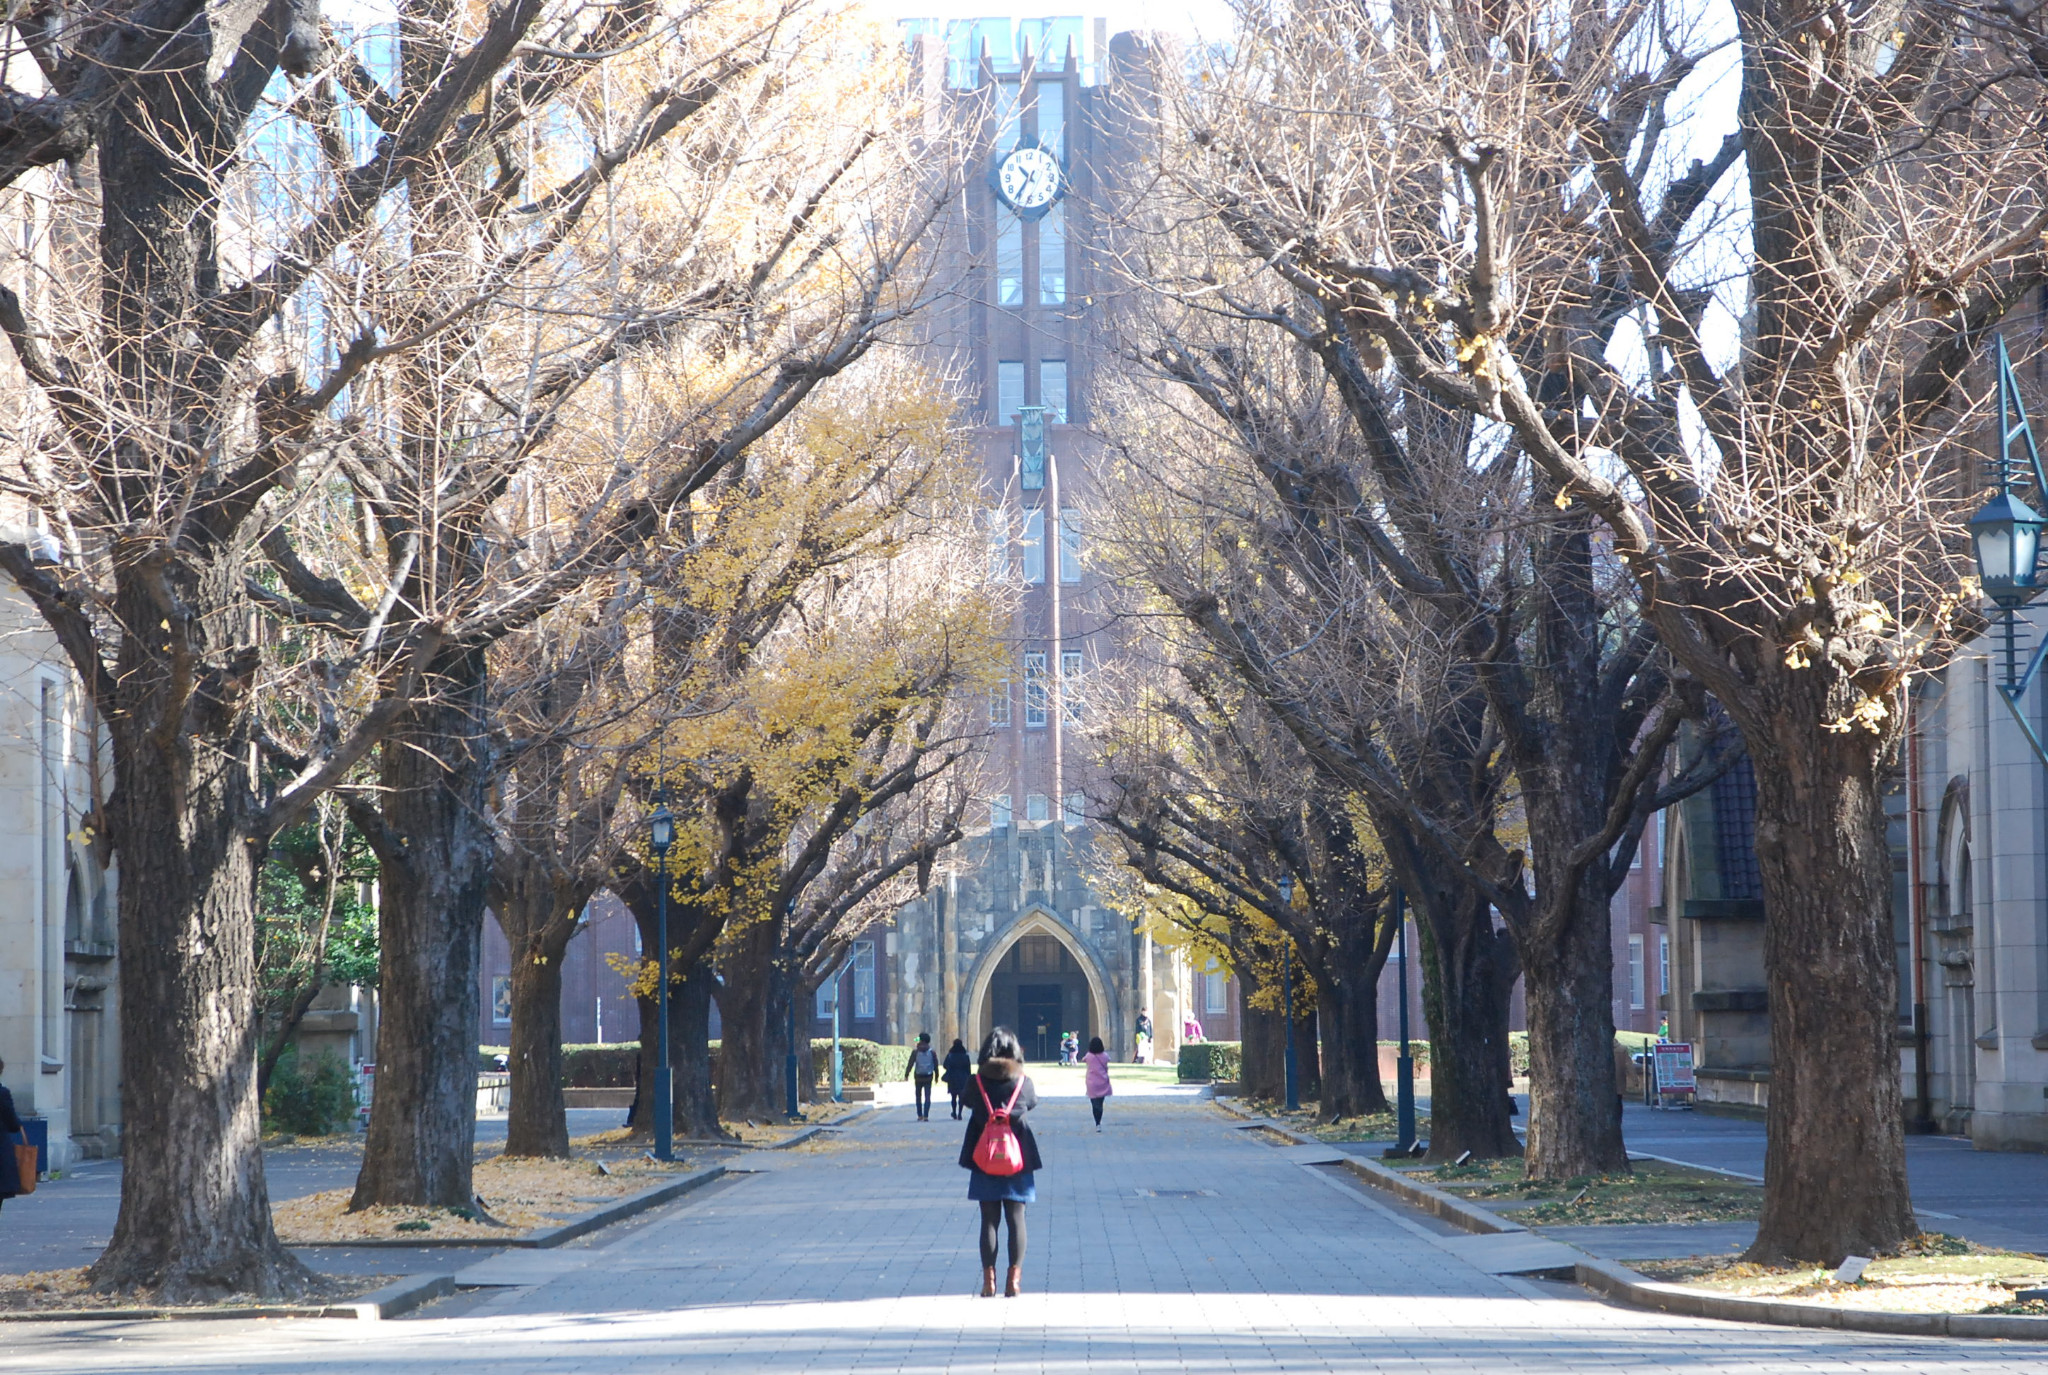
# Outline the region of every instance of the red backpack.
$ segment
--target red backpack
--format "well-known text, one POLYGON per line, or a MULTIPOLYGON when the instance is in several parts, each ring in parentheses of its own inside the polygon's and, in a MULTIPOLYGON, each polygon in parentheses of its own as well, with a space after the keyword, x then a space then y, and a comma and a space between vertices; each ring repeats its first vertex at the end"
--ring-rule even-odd
POLYGON ((1010 1121, 1010 1113, 1022 1091, 1021 1079, 1003 1108, 995 1108, 989 1099, 984 1082, 977 1076, 975 1081, 990 1115, 972 1156, 976 1168, 991 1176, 1008 1177, 1024 1172, 1024 1159, 1021 1143, 1010 1121))

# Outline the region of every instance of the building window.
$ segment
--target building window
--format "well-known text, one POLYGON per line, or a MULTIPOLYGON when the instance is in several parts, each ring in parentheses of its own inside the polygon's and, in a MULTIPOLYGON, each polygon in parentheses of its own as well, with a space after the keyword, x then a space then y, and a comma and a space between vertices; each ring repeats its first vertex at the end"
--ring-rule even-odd
POLYGON ((1019 216, 1006 208, 999 208, 996 217, 997 236, 996 259, 996 304, 1003 306, 1019 306, 1023 304, 1024 282, 1023 222, 1019 216))
POLYGON ((1060 514, 1060 538, 1059 577, 1063 584, 1078 584, 1081 580, 1082 569, 1081 552, 1081 523, 1078 513, 1067 511, 1060 514))
MULTIPOLYGON (((1037 144, 1064 161, 1064 83, 1040 81, 1034 84, 1037 107, 1037 144)), ((1048 61, 1054 55, 1046 54, 1048 61)))
POLYGON ((1668 932, 1660 932, 1658 938, 1658 949, 1659 971, 1658 987, 1660 995, 1668 995, 1671 990, 1670 961, 1670 937, 1668 932))
POLYGON ((1000 508, 990 508, 985 513, 986 522, 987 580, 991 583, 1002 583, 1009 576, 1009 536, 1008 513, 1000 508))
POLYGON ((853 1016, 857 1019, 871 1019, 875 1016, 876 988, 875 947, 872 940, 853 942, 853 964, 852 973, 853 995, 853 1016))
POLYGON ((1041 651, 1029 651, 1024 654, 1025 698, 1025 727, 1030 728, 1042 728, 1048 724, 1047 655, 1041 651))
POLYGON ((1008 830, 1012 821, 1012 799, 1010 794, 1000 794, 990 798, 990 825, 992 830, 1008 830))
POLYGON ((1021 547, 1023 581, 1028 585, 1041 585, 1045 579, 1046 552, 1045 547, 1045 519, 1043 510, 1035 508, 1024 512, 1023 533, 1019 542, 1021 547))
POLYGON ((815 1016, 821 1020, 831 1019, 840 979, 829 979, 818 987, 815 996, 815 1016))
POLYGON ((988 721, 992 727, 1009 727, 1012 723, 1011 680, 1004 677, 989 688, 988 721))
POLYGON ((1630 1009, 1642 1010, 1646 1005, 1645 968, 1645 937, 1640 934, 1630 934, 1628 938, 1628 966, 1630 1009))
POLYGON ((996 425, 1009 425, 1015 423, 1019 410, 1024 403, 1024 364, 1020 361, 999 361, 997 365, 997 390, 996 425))
POLYGON ((1083 654, 1079 651, 1063 651, 1061 658, 1061 695, 1064 721, 1069 724, 1078 724, 1081 718, 1082 696, 1083 654))
POLYGON ((1209 1014, 1221 1013, 1227 1011, 1227 974, 1221 969, 1213 968, 1204 973, 1204 994, 1205 1012, 1209 1014))
POLYGON ((512 1005, 511 980, 509 976, 495 976, 492 981, 492 1020, 495 1025, 509 1025, 512 1017, 512 1005))
POLYGON ((1044 822, 1050 819, 1049 800, 1046 794, 1033 793, 1026 796, 1026 821, 1044 822))
POLYGON ((1067 298, 1067 259, 1068 255, 1064 203, 1055 203, 1040 220, 1038 226, 1039 269, 1039 299, 1042 304, 1053 305, 1064 304, 1067 298))
POLYGON ((1063 811, 1063 825, 1068 828, 1076 828, 1086 823, 1086 795, 1082 792, 1071 792, 1067 794, 1063 811))
MULTIPOLYGON (((998 159, 1013 150, 1019 141, 1021 112, 1019 82, 1007 81, 996 84, 996 97, 994 139, 995 153, 998 159)), ((1008 44, 1006 40, 1002 45, 1007 52, 1008 44)))
POLYGON ((1041 361, 1040 386, 1040 400, 1045 409, 1048 423, 1067 423, 1069 403, 1068 388, 1068 366, 1065 360, 1046 359, 1041 361))

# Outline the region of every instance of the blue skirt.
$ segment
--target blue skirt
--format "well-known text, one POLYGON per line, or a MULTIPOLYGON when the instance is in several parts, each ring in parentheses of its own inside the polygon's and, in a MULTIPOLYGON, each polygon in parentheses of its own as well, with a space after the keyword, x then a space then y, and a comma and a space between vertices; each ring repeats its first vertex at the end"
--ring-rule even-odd
POLYGON ((1013 1201, 1023 1203, 1035 1202, 1034 1171, 1027 1170, 1013 1176, 1001 1177, 988 1174, 978 1169, 971 1169, 968 1197, 974 1201, 1013 1201))

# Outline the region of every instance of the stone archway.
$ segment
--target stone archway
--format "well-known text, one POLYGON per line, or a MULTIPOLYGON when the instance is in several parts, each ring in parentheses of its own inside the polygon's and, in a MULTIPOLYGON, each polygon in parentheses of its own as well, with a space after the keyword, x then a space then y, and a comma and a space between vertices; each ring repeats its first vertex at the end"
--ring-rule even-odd
POLYGON ((970 1051, 990 1029, 985 1011, 994 977, 1006 956, 1027 936, 1045 934, 1060 944, 1074 960, 1087 984, 1094 1027, 1109 1046, 1120 1044, 1121 1026, 1115 1019, 1117 1010, 1107 980, 1096 960, 1071 929, 1044 909, 1034 909, 1011 926, 980 958, 972 975, 960 1022, 970 1031, 970 1051))

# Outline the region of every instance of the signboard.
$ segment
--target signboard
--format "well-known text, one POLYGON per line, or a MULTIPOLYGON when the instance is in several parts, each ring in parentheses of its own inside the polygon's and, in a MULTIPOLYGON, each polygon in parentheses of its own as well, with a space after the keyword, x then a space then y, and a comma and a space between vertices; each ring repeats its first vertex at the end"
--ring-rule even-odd
POLYGON ((1693 1049, 1692 1043, 1676 1042, 1656 1043, 1651 1048, 1656 1090, 1659 1094, 1693 1094, 1696 1090, 1693 1049))

